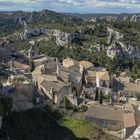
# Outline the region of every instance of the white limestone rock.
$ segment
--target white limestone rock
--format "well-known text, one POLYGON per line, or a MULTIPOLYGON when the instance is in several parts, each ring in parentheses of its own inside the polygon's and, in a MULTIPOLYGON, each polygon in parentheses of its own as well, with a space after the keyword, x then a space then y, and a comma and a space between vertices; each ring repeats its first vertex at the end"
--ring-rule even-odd
POLYGON ((53 35, 56 39, 56 43, 59 45, 64 46, 64 45, 73 43, 79 40, 80 40, 80 33, 76 32, 68 33, 62 32, 59 30, 54 29, 54 30, 51 31, 52 37, 53 35))
POLYGON ((44 34, 47 34, 47 30, 46 30, 42 28, 37 28, 35 29, 25 29, 24 33, 22 34, 22 38, 27 39, 33 37, 40 36, 44 34))
POLYGON ((135 80, 135 84, 140 84, 140 78, 139 78, 135 80))
POLYGON ((115 57, 126 58, 131 59, 136 59, 134 58, 139 59, 140 59, 140 47, 138 46, 125 45, 125 44, 121 42, 118 42, 115 44, 110 45, 107 49, 107 56, 111 58, 112 59, 115 57))
POLYGON ((140 22, 140 15, 132 15, 131 19, 129 20, 135 22, 140 22))

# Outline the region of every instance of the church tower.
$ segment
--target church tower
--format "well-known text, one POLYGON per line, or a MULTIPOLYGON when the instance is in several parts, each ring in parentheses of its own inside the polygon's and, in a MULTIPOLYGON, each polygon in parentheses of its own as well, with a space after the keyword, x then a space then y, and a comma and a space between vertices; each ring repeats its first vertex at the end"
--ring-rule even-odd
POLYGON ((31 47, 28 51, 28 56, 30 60, 32 60, 38 57, 38 53, 37 46, 35 42, 36 41, 32 41, 28 42, 31 44, 31 47))

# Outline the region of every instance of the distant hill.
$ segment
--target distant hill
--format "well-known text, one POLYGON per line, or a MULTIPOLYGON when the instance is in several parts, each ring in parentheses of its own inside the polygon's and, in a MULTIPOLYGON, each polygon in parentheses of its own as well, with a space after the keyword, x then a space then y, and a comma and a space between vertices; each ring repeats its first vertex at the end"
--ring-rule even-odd
POLYGON ((10 33, 15 33, 13 32, 18 31, 22 29, 23 29, 23 21, 27 23, 29 27, 35 26, 34 27, 40 26, 38 27, 43 27, 48 25, 48 26, 53 28, 53 25, 57 24, 61 25, 60 26, 64 24, 64 25, 68 25, 68 26, 74 23, 75 24, 76 24, 82 21, 82 19, 78 18, 68 15, 66 15, 62 13, 58 13, 48 10, 41 10, 43 11, 35 12, 37 11, 32 12, 16 11, 7 12, 3 11, 0 12, 0 35, 4 36, 10 33))
MULTIPOLYGON (((119 19, 122 19, 126 16, 130 16, 134 14, 131 14, 126 13, 116 14, 112 14, 106 13, 108 14, 100 13, 94 13, 96 14, 92 13, 86 14, 72 13, 65 13, 65 15, 69 15, 75 17, 89 20, 90 19, 93 17, 98 18, 106 16, 115 16, 119 19)), ((140 13, 133 13, 137 15, 140 13)))
POLYGON ((15 22, 26 21, 28 23, 38 23, 42 24, 40 23, 56 22, 62 22, 66 20, 71 20, 74 18, 68 15, 65 15, 61 13, 57 13, 52 11, 46 10, 41 10, 43 11, 35 12, 37 11, 31 12, 18 11, 8 12, 0 12, 0 18, 2 23, 2 19, 4 20, 8 20, 6 21, 10 20, 14 23, 15 22))

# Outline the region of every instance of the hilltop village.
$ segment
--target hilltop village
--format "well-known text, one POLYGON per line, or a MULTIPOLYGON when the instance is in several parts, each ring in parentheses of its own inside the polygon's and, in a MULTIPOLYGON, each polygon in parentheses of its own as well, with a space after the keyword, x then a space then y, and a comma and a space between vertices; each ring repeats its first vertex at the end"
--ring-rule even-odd
MULTIPOLYGON (((0 67, 0 93, 4 96, 12 98, 12 111, 18 111, 27 110, 33 108, 40 108, 48 104, 54 110, 58 109, 62 111, 66 111, 68 114, 75 109, 79 109, 82 113, 79 117, 81 119, 87 120, 94 124, 103 128, 106 132, 114 135, 119 138, 126 138, 129 140, 135 138, 139 139, 140 133, 140 105, 140 79, 133 80, 126 72, 122 72, 120 76, 110 74, 105 67, 95 67, 94 64, 86 60, 77 61, 71 58, 66 58, 60 63, 57 58, 50 57, 43 54, 39 54, 38 51, 37 45, 35 41, 30 41, 30 47, 28 51, 22 50, 18 52, 15 48, 14 43, 6 40, 1 44, 0 53, 1 60, 0 67)), ((2 116, 1 118, 1 126, 2 124, 2 116)))

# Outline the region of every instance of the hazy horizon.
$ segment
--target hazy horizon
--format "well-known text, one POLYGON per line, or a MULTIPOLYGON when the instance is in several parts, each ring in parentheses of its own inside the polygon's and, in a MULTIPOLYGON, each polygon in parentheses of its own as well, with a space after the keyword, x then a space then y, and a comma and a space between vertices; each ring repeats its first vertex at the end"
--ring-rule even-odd
POLYGON ((129 12, 125 13, 127 12, 123 13, 110 13, 106 12, 106 13, 101 12, 97 12, 97 13, 96 12, 88 13, 83 13, 69 12, 61 12, 53 10, 47 9, 44 9, 40 10, 31 10, 33 11, 25 10, 27 11, 23 10, 16 10, 12 11, 8 10, 0 10, 0 12, 8 12, 6 13, 10 12, 8 13, 13 12, 37 12, 45 10, 47 10, 58 13, 67 14, 82 14, 80 15, 84 14, 82 15, 86 14, 84 15, 88 14, 86 15, 90 14, 88 15, 93 14, 102 14, 113 15, 128 14, 140 14, 140 12, 134 13, 127 13, 129 12))
POLYGON ((102 13, 113 14, 128 13, 140 13, 140 0, 87 0, 89 1, 85 0, 23 0, 0 0, 0 11, 39 11, 45 9, 61 13, 76 13, 83 14, 102 13))

